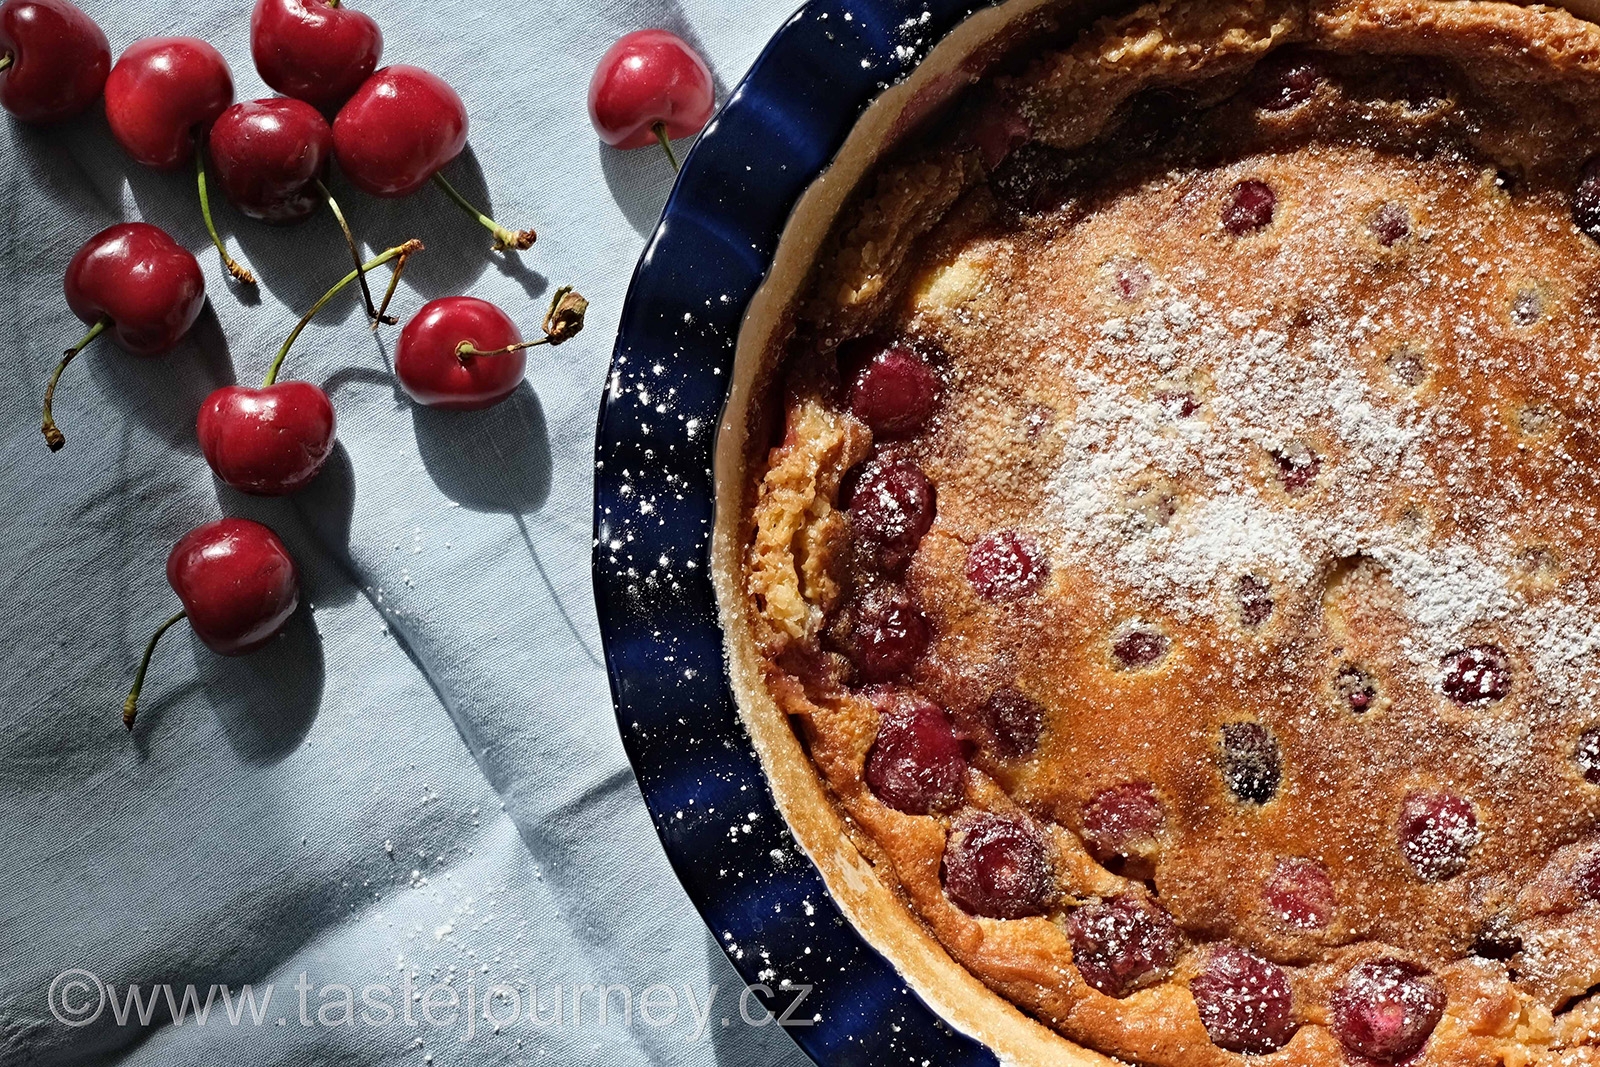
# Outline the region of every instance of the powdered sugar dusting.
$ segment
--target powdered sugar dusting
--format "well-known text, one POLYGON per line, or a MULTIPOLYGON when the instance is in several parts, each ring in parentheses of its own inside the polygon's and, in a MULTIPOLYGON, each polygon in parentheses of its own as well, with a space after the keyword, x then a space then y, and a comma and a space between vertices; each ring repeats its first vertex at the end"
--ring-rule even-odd
POLYGON ((1107 564, 1116 582, 1179 618, 1228 616, 1240 575, 1259 572, 1293 588, 1314 588, 1342 560, 1362 556, 1384 568, 1414 625, 1406 657, 1429 669, 1477 628, 1520 620, 1541 674, 1572 686, 1600 640, 1600 628, 1584 599, 1544 598, 1536 607, 1517 589, 1517 545, 1491 531, 1472 538, 1442 535, 1419 513, 1412 522, 1395 511, 1404 500, 1448 496, 1452 477, 1421 445, 1443 430, 1438 412, 1374 380, 1353 355, 1379 332, 1372 318, 1313 324, 1292 333, 1267 326, 1264 313, 1222 309, 1171 282, 1157 282, 1153 304, 1135 315, 1107 318, 1090 346, 1096 370, 1085 369, 1081 354, 1059 349, 1051 352, 1073 394, 1062 457, 1051 486, 1049 516, 1054 552, 1107 564), (1144 395, 1122 382, 1154 379, 1201 386, 1202 410, 1180 418, 1159 394, 1144 395), (1153 524, 1134 502, 1149 484, 1165 485, 1178 502, 1168 521, 1153 524), (1292 491, 1311 471, 1319 487, 1315 501, 1299 502, 1292 491))

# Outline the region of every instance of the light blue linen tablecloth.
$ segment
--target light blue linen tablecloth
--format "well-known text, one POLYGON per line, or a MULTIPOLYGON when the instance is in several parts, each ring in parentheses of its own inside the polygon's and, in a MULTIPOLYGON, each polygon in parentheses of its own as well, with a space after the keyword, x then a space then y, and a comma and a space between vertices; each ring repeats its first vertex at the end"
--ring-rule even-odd
MULTIPOLYGON (((432 298, 465 292, 498 302, 532 332, 553 286, 573 282, 593 301, 587 333, 565 347, 534 352, 526 385, 508 403, 480 415, 448 415, 412 407, 386 373, 396 331, 372 339, 352 298, 337 302, 303 337, 286 373, 325 384, 339 409, 341 449, 315 485, 288 502, 245 499, 214 482, 194 442, 194 413, 215 386, 258 379, 295 318, 346 267, 331 218, 277 231, 219 209, 230 244, 263 278, 258 302, 241 299, 206 242, 188 173, 160 176, 131 164, 112 141, 99 111, 61 130, 30 131, 3 120, 3 486, 0 826, 0 1063, 265 1064, 797 1064, 803 1060, 782 1032, 741 1021, 738 980, 685 898, 662 855, 617 738, 601 663, 589 576, 592 431, 625 286, 673 177, 659 152, 616 153, 599 145, 585 118, 586 85, 595 60, 622 31, 663 24, 702 46, 724 97, 794 1, 622 0, 584 6, 354 0, 384 25, 387 62, 418 62, 454 84, 472 112, 472 150, 447 173, 509 225, 538 227, 537 248, 512 258, 489 255, 487 237, 430 188, 408 202, 376 202, 335 181, 358 235, 375 250, 414 236, 427 242, 400 289, 402 317, 432 298), (192 337, 168 357, 141 361, 102 343, 68 370, 56 408, 69 447, 52 457, 39 434, 37 402, 52 362, 82 331, 61 298, 61 274, 78 245, 123 218, 157 222, 198 254, 211 300, 192 337), (118 711, 149 630, 176 609, 163 561, 178 536, 222 514, 250 515, 276 528, 299 560, 308 604, 281 641, 242 661, 216 658, 183 630, 169 635, 152 670, 136 735, 125 734, 118 711), (115 1021, 132 982, 149 998, 247 984, 267 1009, 230 1026, 219 995, 205 1024, 174 1025, 163 1002, 145 1024, 115 1021), (516 990, 524 1015, 497 1033, 481 1019, 482 998, 498 983, 516 990), (527 1018, 537 988, 541 1025, 527 1018)), ((116 52, 147 34, 200 34, 230 58, 241 100, 268 94, 248 58, 249 0, 79 0, 104 26, 116 52)), ((508 1018, 511 992, 498 990, 493 1013, 508 1018)))

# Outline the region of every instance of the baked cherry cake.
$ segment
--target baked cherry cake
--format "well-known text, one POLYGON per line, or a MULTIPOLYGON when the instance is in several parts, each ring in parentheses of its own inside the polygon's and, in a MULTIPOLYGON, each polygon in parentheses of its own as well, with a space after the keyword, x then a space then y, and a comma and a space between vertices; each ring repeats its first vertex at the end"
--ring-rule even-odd
POLYGON ((1036 45, 877 166, 823 247, 770 387, 769 421, 745 496, 743 585, 767 689, 794 723, 856 845, 951 957, 1016 1006, 1088 1050, 1149 1064, 1600 1064, 1600 160, 1600 29, 1562 10, 1469 1, 1211 2, 1154 5, 1036 45))

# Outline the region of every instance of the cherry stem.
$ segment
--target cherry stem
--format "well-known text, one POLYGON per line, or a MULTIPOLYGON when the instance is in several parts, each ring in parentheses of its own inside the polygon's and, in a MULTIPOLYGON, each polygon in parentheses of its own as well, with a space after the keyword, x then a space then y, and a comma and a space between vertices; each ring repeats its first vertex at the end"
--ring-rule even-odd
MULTIPOLYGON (((583 326, 580 312, 577 328, 570 333, 560 336, 555 331, 561 330, 556 321, 556 314, 566 296, 575 292, 572 286, 561 286, 553 295, 544 322, 545 333, 542 337, 492 350, 480 350, 470 341, 463 340, 457 347, 456 354, 462 364, 475 357, 493 357, 524 351, 540 345, 558 345, 583 326)), ((588 303, 582 302, 586 309, 588 303)))
POLYGON ((482 212, 463 196, 439 173, 435 173, 432 180, 456 205, 495 235, 494 251, 526 250, 536 242, 536 232, 531 229, 515 232, 509 230, 482 212))
POLYGON ((55 369, 44 393, 42 431, 52 452, 61 450, 65 443, 65 437, 56 425, 53 415, 53 398, 63 372, 73 359, 102 334, 111 324, 110 317, 100 319, 75 346, 67 350, 55 369))
POLYGON ((545 336, 532 341, 528 341, 492 350, 479 350, 469 341, 463 341, 457 348, 456 353, 461 362, 466 363, 470 358, 481 357, 490 357, 516 353, 537 346, 551 343, 549 337, 545 336))
POLYGON ((658 121, 652 126, 652 130, 665 153, 675 172, 680 171, 680 164, 671 146, 665 123, 658 121))
POLYGON ((14 62, 14 54, 7 53, 0 57, 0 73, 2 73, 10 68, 14 62))
POLYGON ((264 382, 264 388, 275 384, 287 355, 296 341, 315 316, 333 299, 365 271, 371 271, 397 258, 401 260, 401 265, 395 272, 397 278, 405 259, 410 255, 423 249, 421 241, 413 240, 390 249, 361 265, 360 269, 349 273, 326 292, 298 322, 277 353, 264 382))
POLYGON ((137 705, 148 670, 158 643, 165 633, 175 625, 187 618, 187 612, 183 611, 164 622, 150 638, 140 663, 131 689, 123 707, 123 723, 129 731, 133 729, 137 713, 137 705))
POLYGON ((374 329, 381 325, 395 325, 397 320, 380 316, 375 306, 362 262, 359 248, 345 216, 339 204, 325 184, 319 178, 316 185, 336 219, 345 239, 356 269, 367 313, 374 329))
POLYGON ((257 285, 257 279, 251 272, 236 261, 228 252, 214 223, 209 197, 207 176, 203 151, 196 149, 197 186, 203 218, 211 239, 230 275, 241 284, 252 286, 257 285))
MULTIPOLYGON (((398 285, 408 262, 411 252, 404 252, 398 257, 382 302, 378 309, 379 320, 390 321, 396 321, 387 317, 386 313, 397 291, 398 285)), ((422 248, 420 243, 416 241, 418 251, 422 248)))

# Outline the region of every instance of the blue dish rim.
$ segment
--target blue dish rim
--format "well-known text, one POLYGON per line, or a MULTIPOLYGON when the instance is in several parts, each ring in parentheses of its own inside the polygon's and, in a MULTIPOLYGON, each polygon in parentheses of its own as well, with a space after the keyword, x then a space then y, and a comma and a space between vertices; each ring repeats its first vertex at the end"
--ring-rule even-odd
POLYGON ((593 576, 601 632, 619 729, 662 844, 686 891, 746 983, 789 982, 810 990, 797 1005, 797 990, 776 988, 767 1002, 774 1011, 794 1010, 787 1031, 813 1060, 828 1067, 933 1062, 956 1067, 996 1066, 995 1054, 943 1022, 844 918, 776 808, 756 753, 741 721, 724 663, 722 634, 709 564, 714 498, 712 458, 740 326, 795 202, 834 156, 864 109, 961 21, 995 0, 811 0, 781 27, 694 146, 635 270, 622 317, 597 425, 593 576))

